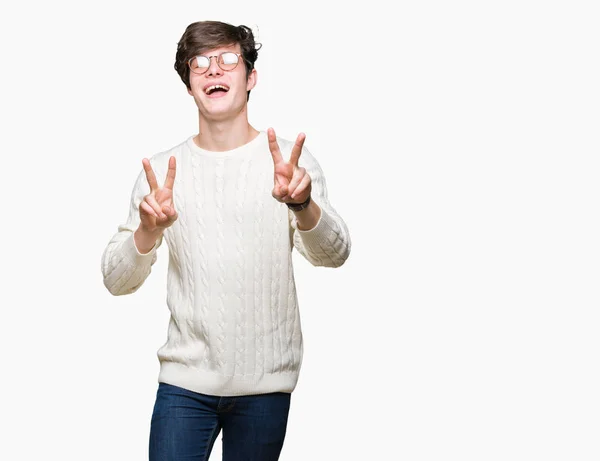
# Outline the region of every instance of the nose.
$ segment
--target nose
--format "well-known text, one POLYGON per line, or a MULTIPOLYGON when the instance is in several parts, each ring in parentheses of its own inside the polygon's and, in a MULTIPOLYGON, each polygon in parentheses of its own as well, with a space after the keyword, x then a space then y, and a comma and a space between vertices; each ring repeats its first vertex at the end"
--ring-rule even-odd
POLYGON ((222 75, 223 73, 222 69, 218 66, 217 60, 220 59, 216 56, 211 56, 209 59, 209 66, 206 72, 207 76, 209 76, 222 75))

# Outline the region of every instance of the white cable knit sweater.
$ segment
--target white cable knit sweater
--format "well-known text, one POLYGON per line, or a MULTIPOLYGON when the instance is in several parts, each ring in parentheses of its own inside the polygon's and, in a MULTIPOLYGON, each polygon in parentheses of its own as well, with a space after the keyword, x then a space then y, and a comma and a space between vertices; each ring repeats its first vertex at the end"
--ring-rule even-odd
MULTIPOLYGON (((272 197, 274 167, 266 132, 262 132, 245 146, 223 152, 206 151, 196 145, 192 136, 172 149, 152 156, 150 162, 160 184, 165 179, 170 155, 176 157, 177 167, 173 201, 179 217, 147 254, 140 254, 134 243, 133 233, 139 227, 139 203, 150 191, 144 172, 139 174, 132 193, 128 220, 111 239, 102 256, 102 269, 105 285, 113 295, 123 295, 135 292, 145 281, 157 257, 156 250, 166 240, 169 251, 167 286, 167 304, 171 314, 166 343, 157 352, 160 363, 159 380, 197 392, 220 396, 230 396, 293 391, 297 382, 303 355, 302 335, 292 263, 293 247, 315 266, 339 267, 349 257, 351 242, 347 226, 328 201, 325 178, 318 163, 305 147, 298 164, 305 167, 312 180, 312 199, 321 207, 321 217, 313 230, 298 230, 294 213, 272 197)), ((284 160, 289 159, 293 142, 277 138, 284 160)))

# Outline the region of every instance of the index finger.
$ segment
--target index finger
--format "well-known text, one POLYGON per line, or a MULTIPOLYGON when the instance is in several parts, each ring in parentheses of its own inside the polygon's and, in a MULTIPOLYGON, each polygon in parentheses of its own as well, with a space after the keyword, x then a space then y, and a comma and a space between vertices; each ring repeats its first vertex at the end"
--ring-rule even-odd
POLYGON ((275 132, 273 128, 268 128, 268 138, 269 148, 271 152, 274 163, 279 163, 282 161, 282 157, 276 138, 275 132))
POLYGON ((304 133, 300 133, 297 138, 292 150, 289 162, 290 163, 296 166, 298 166, 299 157, 300 157, 305 139, 306 139, 306 135, 304 133))
POLYGON ((159 188, 158 187, 156 177, 153 171, 149 161, 146 157, 142 161, 148 183, 152 192, 159 188))
POLYGON ((169 160, 168 170, 166 179, 164 185, 164 187, 172 190, 174 185, 176 170, 176 160, 174 156, 171 156, 169 160))

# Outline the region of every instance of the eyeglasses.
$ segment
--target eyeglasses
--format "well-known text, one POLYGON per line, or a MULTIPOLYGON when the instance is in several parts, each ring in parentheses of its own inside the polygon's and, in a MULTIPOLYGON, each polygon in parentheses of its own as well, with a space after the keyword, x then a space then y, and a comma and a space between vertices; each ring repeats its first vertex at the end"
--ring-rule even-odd
POLYGON ((206 72, 210 66, 211 60, 214 57, 219 67, 220 68, 225 71, 230 71, 236 68, 240 60, 240 58, 243 59, 241 54, 230 52, 224 52, 217 56, 196 56, 188 61, 188 65, 191 71, 197 74, 202 74, 206 72))

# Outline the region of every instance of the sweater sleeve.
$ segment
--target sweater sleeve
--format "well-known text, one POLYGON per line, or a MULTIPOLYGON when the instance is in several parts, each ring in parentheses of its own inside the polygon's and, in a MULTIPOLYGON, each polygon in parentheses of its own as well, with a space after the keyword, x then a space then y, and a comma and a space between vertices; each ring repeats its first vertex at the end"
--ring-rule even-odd
POLYGON ((142 254, 136 247, 133 234, 140 224, 139 207, 142 200, 150 191, 143 169, 135 182, 130 202, 129 216, 126 222, 118 226, 118 230, 108 243, 102 255, 101 264, 104 284, 112 295, 124 295, 133 293, 141 286, 151 272, 151 267, 157 260, 156 252, 162 243, 162 234, 157 240, 154 246, 148 253, 142 254))
POLYGON ((351 241, 349 232, 346 224, 329 202, 328 197, 325 176, 315 157, 304 147, 299 160, 299 166, 304 167, 311 178, 311 198, 321 208, 321 216, 313 229, 305 230, 298 229, 296 216, 293 211, 289 210, 289 216, 293 242, 293 246, 314 266, 339 267, 346 261, 349 256, 351 248, 351 241))

